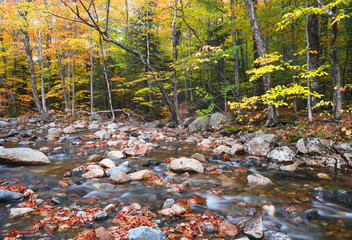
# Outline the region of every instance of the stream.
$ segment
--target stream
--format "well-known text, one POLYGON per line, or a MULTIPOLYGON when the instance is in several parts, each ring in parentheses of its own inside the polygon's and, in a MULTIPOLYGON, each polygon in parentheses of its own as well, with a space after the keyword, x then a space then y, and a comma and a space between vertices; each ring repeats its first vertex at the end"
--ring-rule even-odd
MULTIPOLYGON (((17 137, 8 137, 3 143, 4 148, 29 147, 36 149, 47 147, 51 149, 48 155, 53 164, 38 166, 21 166, 0 164, 0 182, 2 186, 13 185, 26 186, 34 191, 39 198, 58 206, 70 208, 81 206, 104 209, 110 203, 116 204, 119 208, 137 203, 143 208, 155 213, 162 208, 165 200, 171 198, 175 200, 189 199, 195 196, 204 199, 205 203, 192 205, 192 214, 200 214, 210 211, 235 225, 261 212, 264 205, 274 205, 277 213, 273 216, 263 214, 263 228, 287 233, 292 239, 303 240, 340 239, 352 239, 352 205, 346 204, 333 198, 323 198, 314 193, 315 189, 320 187, 331 191, 344 190, 352 194, 351 172, 324 168, 305 167, 293 172, 267 170, 265 165, 257 164, 246 156, 232 156, 229 161, 223 161, 220 156, 210 151, 201 151, 193 141, 185 141, 188 137, 184 135, 179 136, 176 141, 168 142, 164 141, 152 142, 155 146, 144 156, 129 157, 115 161, 116 165, 128 161, 132 171, 148 169, 175 186, 179 186, 179 189, 157 185, 150 181, 134 181, 122 184, 112 184, 107 178, 83 179, 81 173, 74 174, 73 169, 88 163, 87 157, 97 153, 106 156, 112 148, 100 143, 101 139, 89 140, 91 145, 86 145, 81 137, 92 131, 85 130, 66 135, 65 140, 56 142, 40 141, 25 147, 17 137), (206 170, 204 174, 188 173, 168 174, 166 158, 191 157, 194 153, 203 153, 207 159, 203 164, 206 170), (274 184, 266 186, 250 186, 246 177, 252 173, 258 173, 270 179, 274 184), (327 173, 331 179, 317 178, 317 173, 327 173), (59 183, 68 182, 67 186, 59 183)), ((19 206, 20 202, 12 202, 0 203, 0 238, 4 239, 7 231, 24 231, 30 229, 33 223, 43 218, 37 214, 9 219, 9 209, 19 206)), ((107 218, 89 223, 85 223, 67 230, 50 232, 44 230, 19 237, 23 239, 72 239, 85 229, 94 229, 101 226, 108 227, 113 226, 112 220, 117 212, 108 213, 107 218)), ((18 131, 27 132, 45 138, 48 129, 29 124, 18 131)), ((184 220, 180 217, 164 221, 158 214, 158 224, 160 228, 175 228, 184 220)), ((206 238, 211 239, 216 237, 210 233, 206 238)))

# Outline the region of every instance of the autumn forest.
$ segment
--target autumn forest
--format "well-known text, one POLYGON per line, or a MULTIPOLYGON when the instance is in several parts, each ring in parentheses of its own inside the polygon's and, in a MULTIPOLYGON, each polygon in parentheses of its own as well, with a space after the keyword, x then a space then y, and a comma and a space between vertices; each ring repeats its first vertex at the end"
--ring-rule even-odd
POLYGON ((351 53, 352 41, 351 0, 324 1, 291 1, 274 0, 270 1, 200 0, 110 0, 106 1, 94 0, 61 1, 43 0, 10 1, 2 0, 0 6, 0 49, 1 53, 0 70, 1 91, 0 96, 0 112, 2 116, 15 116, 36 112, 46 118, 51 112, 74 115, 82 111, 90 113, 102 111, 110 118, 122 117, 128 113, 148 120, 169 117, 177 125, 181 125, 184 118, 197 112, 199 116, 218 111, 228 112, 240 122, 247 123, 262 119, 268 125, 277 123, 281 108, 307 112, 308 120, 312 121, 312 112, 323 112, 335 119, 340 119, 342 113, 351 107, 352 61, 351 53))

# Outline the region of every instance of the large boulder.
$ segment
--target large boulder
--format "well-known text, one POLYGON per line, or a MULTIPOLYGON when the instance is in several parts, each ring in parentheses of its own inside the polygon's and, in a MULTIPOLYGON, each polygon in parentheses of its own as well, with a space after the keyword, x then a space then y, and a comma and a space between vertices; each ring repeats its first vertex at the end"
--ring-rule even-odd
POLYGON ((188 126, 190 134, 191 133, 193 133, 198 132, 204 130, 206 130, 208 128, 210 119, 209 116, 205 116, 201 118, 198 118, 194 121, 188 126))
POLYGON ((99 114, 95 113, 93 113, 90 117, 90 121, 94 121, 101 122, 103 121, 103 119, 99 114))
POLYGON ((245 150, 246 150, 248 154, 256 156, 267 156, 267 155, 273 148, 278 140, 278 136, 277 136, 273 134, 264 134, 251 139, 245 146, 245 150))
POLYGON ((141 226, 141 227, 134 228, 129 230, 128 232, 129 236, 129 240, 165 240, 166 238, 166 234, 163 232, 161 230, 145 226, 141 226))
POLYGON ((37 150, 29 148, 5 148, 1 146, 0 147, 0 162, 4 163, 25 164, 31 164, 35 165, 46 164, 50 164, 51 162, 47 156, 41 152, 37 150))
POLYGON ((12 201, 24 198, 24 194, 23 194, 16 192, 0 189, 0 202, 3 202, 12 201))
POLYGON ((334 146, 334 148, 341 156, 345 158, 350 168, 351 167, 352 169, 352 144, 350 143, 342 143, 344 144, 339 144, 334 146))
POLYGON ((296 146, 298 150, 301 154, 306 154, 312 156, 326 156, 331 154, 332 152, 330 147, 326 142, 322 140, 317 138, 310 137, 308 138, 302 138, 297 141, 296 146))
POLYGON ((268 158, 273 162, 291 162, 293 161, 295 157, 295 153, 288 147, 286 146, 282 146, 284 147, 278 147, 268 153, 267 158, 268 158))
POLYGON ((217 112, 218 113, 213 113, 210 117, 209 124, 211 128, 215 129, 219 128, 221 124, 225 121, 226 121, 226 117, 221 113, 217 112))

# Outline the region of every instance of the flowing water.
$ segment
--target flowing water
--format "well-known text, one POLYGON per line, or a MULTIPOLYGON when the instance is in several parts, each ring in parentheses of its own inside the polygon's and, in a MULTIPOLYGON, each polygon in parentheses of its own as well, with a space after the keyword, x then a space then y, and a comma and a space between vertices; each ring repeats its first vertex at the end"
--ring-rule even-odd
MULTIPOLYGON (((164 202, 167 198, 186 199, 196 195, 205 199, 206 203, 193 206, 192 213, 202 213, 208 209, 235 224, 240 223, 244 216, 252 216, 262 209, 263 205, 274 205, 278 211, 275 216, 264 215, 264 228, 286 232, 294 239, 352 239, 352 207, 334 199, 322 199, 315 197, 312 193, 313 189, 319 187, 333 191, 340 189, 352 192, 351 174, 347 172, 334 171, 330 169, 314 169, 310 168, 300 169, 294 173, 278 171, 267 171, 265 167, 248 164, 243 164, 245 157, 241 156, 230 161, 221 161, 218 156, 212 155, 208 152, 203 153, 211 158, 204 164, 209 170, 204 174, 197 174, 169 176, 164 175, 167 165, 164 160, 171 157, 190 156, 196 152, 200 152, 194 144, 186 144, 182 141, 171 143, 160 143, 160 147, 149 151, 147 155, 143 157, 122 159, 118 164, 128 159, 132 170, 148 169, 177 184, 187 184, 183 191, 174 192, 170 187, 156 186, 151 181, 134 182, 126 184, 115 185, 113 189, 106 178, 95 180, 83 180, 80 175, 64 178, 65 173, 87 162, 88 156, 94 153, 107 153, 111 148, 84 148, 73 144, 82 133, 74 135, 70 140, 58 144, 51 142, 42 142, 30 147, 37 148, 45 146, 51 148, 62 147, 62 150, 53 153, 49 156, 53 164, 44 166, 22 166, 0 165, 0 173, 2 185, 15 185, 28 186, 38 194, 38 198, 48 201, 57 200, 60 206, 72 207, 74 205, 82 205, 103 208, 110 203, 129 205, 133 203, 138 203, 143 207, 155 212, 161 209, 164 202), (275 184, 268 186, 248 186, 246 175, 256 172, 271 179, 275 184), (72 183, 66 188, 62 188, 57 184, 63 179, 69 179, 72 183), (320 172, 327 173, 331 179, 320 179, 315 176, 320 172), (108 183, 106 188, 97 188, 104 183, 108 183), (211 174, 211 165, 218 172, 211 174)), ((0 238, 4 237, 5 233, 11 230, 28 230, 34 222, 40 219, 38 215, 8 219, 8 212, 11 207, 18 207, 18 201, 9 203, 0 203, 0 238)), ((28 239, 38 239, 46 237, 53 239, 67 239, 72 238, 80 231, 85 228, 95 228, 99 226, 109 227, 114 214, 112 213, 108 218, 91 224, 87 224, 64 232, 47 233, 43 231, 33 234, 28 239)), ((181 219, 161 223, 161 226, 175 226, 181 219)), ((4 147, 18 147, 18 143, 4 142, 4 147)))

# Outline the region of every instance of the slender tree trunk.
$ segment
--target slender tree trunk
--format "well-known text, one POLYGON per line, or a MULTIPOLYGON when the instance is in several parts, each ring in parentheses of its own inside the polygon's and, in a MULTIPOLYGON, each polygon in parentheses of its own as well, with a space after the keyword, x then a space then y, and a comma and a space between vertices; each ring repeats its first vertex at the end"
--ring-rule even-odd
POLYGON ((176 67, 175 67, 178 55, 177 46, 178 44, 179 46, 179 31, 176 31, 175 27, 177 14, 177 10, 178 0, 175 0, 174 9, 173 19, 172 24, 172 34, 173 54, 173 77, 172 75, 173 83, 173 97, 174 101, 173 102, 176 116, 176 122, 177 126, 181 125, 182 123, 179 111, 178 104, 178 99, 177 82, 176 71, 176 67))
POLYGON ((93 47, 92 30, 90 26, 90 29, 90 61, 90 65, 91 63, 90 70, 90 110, 92 114, 94 111, 94 95, 93 76, 94 72, 93 59, 93 47))
MULTIPOLYGON (((310 52, 309 54, 310 49, 310 45, 309 30, 309 15, 307 11, 306 16, 306 23, 305 27, 306 33, 306 45, 307 63, 307 72, 309 72, 311 70, 310 65, 310 52)), ((312 116, 312 108, 311 93, 310 95, 311 89, 311 80, 309 76, 307 79, 307 85, 309 93, 308 96, 307 100, 308 116, 308 122, 312 122, 313 121, 312 116)), ((305 7, 308 7, 308 0, 305 0, 305 7)))
MULTIPOLYGON (((189 83, 190 93, 191 101, 193 104, 194 99, 193 101, 193 95, 192 84, 193 86, 192 77, 192 71, 190 68, 189 73, 190 79, 189 83)), ((187 38, 188 40, 189 56, 190 58, 191 56, 191 48, 190 37, 191 35, 190 28, 188 28, 187 38)))
POLYGON ((72 111, 72 116, 75 116, 75 103, 76 99, 75 98, 76 94, 75 87, 76 89, 75 76, 75 64, 76 48, 73 53, 72 62, 72 108, 71 113, 72 111))
POLYGON ((44 110, 39 98, 38 92, 36 84, 36 74, 33 61, 32 54, 30 46, 29 37, 27 27, 24 27, 26 28, 22 29, 24 45, 25 50, 31 79, 31 85, 34 101, 37 109, 43 118, 45 119, 48 117, 45 111, 44 110))
MULTIPOLYGON (((146 11, 147 17, 146 42, 146 58, 147 64, 151 65, 150 64, 150 47, 149 32, 150 28, 149 13, 149 1, 146 1, 147 10, 146 11)), ((147 82, 149 91, 148 96, 148 100, 151 104, 152 102, 151 85, 151 79, 150 74, 148 69, 146 69, 147 77, 147 82)), ((150 110, 151 111, 152 111, 151 107, 150 110)))
POLYGON ((128 36, 128 32, 129 18, 129 9, 128 0, 125 0, 125 6, 126 16, 126 20, 125 33, 124 44, 125 46, 126 42, 128 36))
POLYGON ((106 64, 105 51, 103 47, 101 39, 100 40, 100 46, 102 57, 102 63, 103 67, 104 77, 106 83, 108 95, 108 99, 109 107, 111 111, 112 117, 112 119, 116 119, 113 106, 112 101, 111 91, 110 87, 110 83, 107 72, 106 64))
MULTIPOLYGON (((254 37, 256 41, 259 57, 264 58, 265 56, 268 52, 265 44, 264 37, 262 33, 258 18, 252 0, 245 0, 246 7, 248 15, 251 25, 254 37)), ((275 107, 271 104, 269 104, 267 109, 268 109, 266 124, 267 125, 269 125, 276 124, 278 120, 277 117, 277 113, 275 107)), ((263 79, 264 87, 265 92, 269 91, 272 87, 272 83, 271 74, 267 73, 263 75, 263 79)))
POLYGON ((39 55, 40 59, 41 77, 41 90, 42 98, 41 96, 43 109, 46 113, 47 112, 45 96, 45 91, 44 80, 45 82, 44 76, 45 78, 44 69, 44 61, 42 45, 41 40, 41 26, 39 26, 38 39, 39 55))
MULTIPOLYGON (((309 59, 310 71, 316 70, 319 68, 320 64, 319 60, 320 54, 320 48, 319 27, 319 16, 316 14, 308 14, 308 19, 307 30, 309 41, 309 59)), ((316 77, 312 77, 310 81, 311 91, 319 93, 320 91, 319 87, 320 85, 320 80, 318 76, 314 76, 316 77)), ((313 96, 311 96, 311 102, 312 108, 317 104, 319 99, 313 96)), ((312 4, 311 6, 317 6, 316 4, 312 4)))
MULTIPOLYGON (((338 34, 338 23, 335 22, 331 27, 330 47, 331 63, 331 71, 333 82, 334 96, 333 94, 334 100, 333 98, 334 107, 335 119, 340 120, 341 118, 342 101, 341 82, 341 76, 339 63, 338 50, 336 45, 336 41, 338 34)), ((336 9, 336 7, 331 10, 335 13, 336 9)), ((334 20, 333 18, 332 21, 334 20)))
MULTIPOLYGON (((239 103, 241 101, 240 90, 240 84, 239 65, 239 56, 238 51, 236 48, 233 52, 234 58, 234 73, 235 89, 236 99, 239 103)), ((230 2, 232 11, 231 12, 231 18, 232 36, 232 44, 235 48, 237 46, 236 31, 235 27, 234 4, 234 0, 230 0, 232 1, 230 2)))

